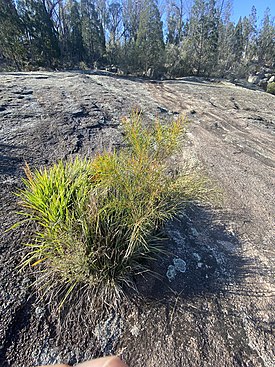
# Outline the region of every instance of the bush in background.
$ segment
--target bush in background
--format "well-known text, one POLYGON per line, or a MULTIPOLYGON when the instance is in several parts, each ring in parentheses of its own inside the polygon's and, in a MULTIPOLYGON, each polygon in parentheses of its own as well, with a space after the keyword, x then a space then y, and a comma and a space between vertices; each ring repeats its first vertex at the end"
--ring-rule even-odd
POLYGON ((275 95, 275 82, 272 82, 268 84, 267 87, 267 92, 271 94, 275 95))

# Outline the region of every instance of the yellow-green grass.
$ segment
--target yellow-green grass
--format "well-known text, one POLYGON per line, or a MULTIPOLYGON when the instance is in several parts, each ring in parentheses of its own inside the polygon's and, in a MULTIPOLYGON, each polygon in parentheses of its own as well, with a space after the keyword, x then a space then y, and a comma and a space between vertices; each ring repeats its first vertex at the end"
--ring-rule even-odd
POLYGON ((161 241, 158 234, 163 225, 185 207, 188 202, 205 200, 209 193, 205 178, 195 172, 188 170, 177 174, 169 169, 168 159, 178 151, 186 130, 186 120, 182 117, 164 125, 157 121, 148 128, 143 127, 140 114, 134 112, 130 118, 125 118, 122 122, 125 134, 125 147, 117 151, 101 153, 91 159, 76 158, 66 162, 60 161, 50 167, 31 171, 27 164, 25 170, 24 188, 18 193, 22 210, 20 214, 25 218, 14 227, 26 222, 32 222, 34 230, 31 243, 27 244, 28 250, 23 262, 23 267, 28 266, 38 269, 38 277, 40 285, 48 295, 52 290, 62 293, 63 302, 76 286, 90 288, 103 295, 103 302, 108 302, 108 297, 112 295, 118 300, 126 286, 133 286, 133 276, 148 270, 149 261, 161 250, 161 241))

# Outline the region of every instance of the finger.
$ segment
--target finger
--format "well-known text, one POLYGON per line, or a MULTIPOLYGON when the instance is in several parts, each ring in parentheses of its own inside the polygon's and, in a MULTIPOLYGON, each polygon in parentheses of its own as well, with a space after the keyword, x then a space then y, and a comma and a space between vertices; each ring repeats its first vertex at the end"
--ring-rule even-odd
POLYGON ((80 364, 79 364, 75 367, 127 367, 127 365, 123 362, 122 362, 120 358, 116 356, 112 356, 110 357, 106 357, 93 360, 84 362, 80 364))

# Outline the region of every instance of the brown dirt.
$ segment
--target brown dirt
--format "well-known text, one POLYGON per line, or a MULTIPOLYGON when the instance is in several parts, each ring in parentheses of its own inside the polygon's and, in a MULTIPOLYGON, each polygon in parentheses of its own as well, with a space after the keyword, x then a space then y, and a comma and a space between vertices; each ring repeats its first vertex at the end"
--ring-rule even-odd
POLYGON ((0 191, 2 207, 1 220, 0 271, 1 275, 0 302, 0 366, 27 366, 60 362, 75 362, 111 353, 119 353, 132 366, 212 367, 219 366, 270 367, 274 365, 274 291, 275 145, 275 97, 262 92, 245 89, 226 82, 215 83, 196 78, 184 78, 180 80, 153 83, 135 79, 125 79, 114 76, 39 72, 33 73, 9 73, 0 75, 0 191), (28 228, 8 232, 4 232, 17 218, 14 192, 19 188, 25 160, 33 167, 50 164, 60 158, 65 159, 72 155, 91 155, 104 148, 111 149, 121 143, 120 118, 129 114, 132 108, 139 108, 149 121, 156 115, 166 118, 184 112, 192 122, 182 156, 201 166, 223 191, 224 201, 220 207, 207 208, 199 206, 190 208, 166 228, 169 239, 165 243, 172 254, 152 265, 164 278, 137 280, 140 291, 144 297, 143 301, 126 301, 119 312, 109 311, 88 321, 84 332, 81 325, 71 319, 60 325, 56 316, 51 315, 47 306, 39 303, 29 287, 32 281, 28 275, 18 273, 15 267, 20 261, 22 244, 27 236, 28 228), (175 279, 170 282, 164 274, 176 258, 182 259, 186 266, 186 272, 177 272, 175 279), (60 326, 63 337, 57 337, 60 326))

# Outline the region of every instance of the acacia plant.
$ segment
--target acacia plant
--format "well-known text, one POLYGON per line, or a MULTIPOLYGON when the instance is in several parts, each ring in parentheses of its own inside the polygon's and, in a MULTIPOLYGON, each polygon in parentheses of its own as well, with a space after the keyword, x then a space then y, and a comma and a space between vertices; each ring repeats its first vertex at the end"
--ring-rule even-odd
POLYGON ((143 127, 140 114, 134 113, 130 119, 124 118, 123 125, 127 144, 118 151, 106 152, 97 155, 91 159, 76 158, 66 162, 60 161, 50 167, 31 171, 27 164, 25 169, 26 177, 23 181, 24 187, 18 194, 22 209, 20 213, 24 218, 19 224, 26 221, 33 223, 33 235, 30 243, 26 244, 28 250, 23 262, 23 267, 28 266, 38 269, 38 278, 40 285, 48 296, 53 291, 61 292, 63 301, 76 289, 89 289, 101 295, 106 303, 111 295, 118 299, 122 295, 126 285, 131 286, 135 274, 148 270, 149 260, 160 251, 159 231, 166 221, 172 218, 190 201, 205 199, 207 192, 205 180, 194 172, 187 171, 177 174, 169 168, 169 159, 178 149, 186 128, 186 120, 180 117, 169 124, 162 124, 157 121, 148 128, 143 127))

